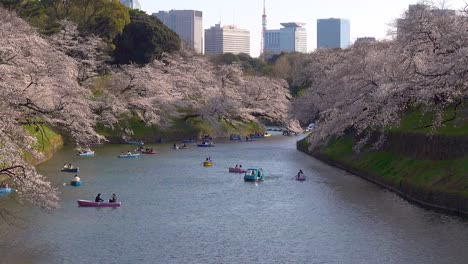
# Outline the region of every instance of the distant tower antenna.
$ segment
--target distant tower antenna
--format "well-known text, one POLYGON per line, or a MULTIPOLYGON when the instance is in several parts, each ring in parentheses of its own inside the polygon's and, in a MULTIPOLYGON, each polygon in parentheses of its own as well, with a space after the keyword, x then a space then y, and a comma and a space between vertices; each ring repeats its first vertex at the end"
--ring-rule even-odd
POLYGON ((260 54, 260 58, 264 60, 265 58, 265 36, 267 29, 267 24, 266 5, 266 0, 264 0, 263 3, 263 7, 262 24, 261 49, 260 54))

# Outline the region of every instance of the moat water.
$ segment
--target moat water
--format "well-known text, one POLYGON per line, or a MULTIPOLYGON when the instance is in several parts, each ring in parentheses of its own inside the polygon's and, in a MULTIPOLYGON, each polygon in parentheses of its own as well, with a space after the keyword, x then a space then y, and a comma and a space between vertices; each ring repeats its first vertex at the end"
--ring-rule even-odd
POLYGON ((72 148, 64 148, 51 160, 41 165, 39 169, 61 192, 60 208, 49 214, 17 203, 14 195, 0 198, 1 206, 12 210, 16 225, 12 226, 0 221, 0 263, 412 263, 451 263, 468 263, 468 221, 421 208, 406 201, 396 195, 362 179, 330 166, 296 150, 295 144, 299 137, 284 137, 279 135, 249 143, 229 142, 219 143, 213 148, 193 148, 186 150, 172 150, 170 145, 153 145, 160 153, 156 155, 145 155, 138 159, 117 159, 116 155, 133 148, 127 145, 114 145, 94 148, 97 156, 88 158, 74 156, 72 148), (107 200, 114 192, 122 203, 121 208, 79 208, 76 199, 93 199, 98 192, 107 200), (228 167, 241 163, 243 167, 264 168, 266 181, 258 183, 244 182, 242 174, 228 173, 228 167), (73 187, 68 184, 73 175, 60 172, 62 165, 70 162, 80 167, 81 187, 73 187), (290 180, 300 168, 308 178, 304 183, 290 180), (202 167, 202 161, 210 155, 216 165, 208 168, 202 167))

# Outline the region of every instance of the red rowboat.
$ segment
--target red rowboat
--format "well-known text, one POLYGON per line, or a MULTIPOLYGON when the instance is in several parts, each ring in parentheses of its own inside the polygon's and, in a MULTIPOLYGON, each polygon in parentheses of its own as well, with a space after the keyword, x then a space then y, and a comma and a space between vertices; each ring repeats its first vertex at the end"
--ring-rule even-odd
POLYGON ((155 151, 141 151, 142 154, 157 154, 157 152, 155 151))
POLYGON ((77 200, 79 206, 82 207, 119 207, 121 206, 121 202, 112 203, 104 202, 96 202, 88 200, 77 200))
POLYGON ((247 171, 241 168, 229 168, 229 172, 234 173, 244 173, 247 171))

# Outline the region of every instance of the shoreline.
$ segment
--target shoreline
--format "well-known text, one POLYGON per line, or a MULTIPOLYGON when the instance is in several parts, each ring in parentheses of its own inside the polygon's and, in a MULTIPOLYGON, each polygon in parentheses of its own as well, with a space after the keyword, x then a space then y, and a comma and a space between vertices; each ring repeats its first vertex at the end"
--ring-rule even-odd
POLYGON ((386 181, 383 177, 373 174, 361 169, 353 168, 343 163, 338 160, 332 159, 319 152, 311 152, 300 145, 298 140, 297 147, 298 150, 309 155, 322 162, 330 166, 341 169, 355 176, 371 182, 396 194, 412 204, 415 204, 423 208, 450 215, 453 215, 468 219, 468 197, 457 194, 440 191, 415 185, 401 180, 398 187, 391 183, 386 181), (429 200, 436 200, 436 202, 426 201, 429 200))

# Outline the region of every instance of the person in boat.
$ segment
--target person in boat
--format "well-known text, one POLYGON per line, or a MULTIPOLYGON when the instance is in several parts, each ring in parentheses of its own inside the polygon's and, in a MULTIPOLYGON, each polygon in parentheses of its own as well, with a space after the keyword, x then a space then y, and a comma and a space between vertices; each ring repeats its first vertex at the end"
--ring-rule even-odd
POLYGON ((133 155, 132 154, 131 151, 128 151, 127 154, 129 156, 133 155))
POLYGON ((207 156, 206 161, 207 162, 211 161, 210 160, 207 156))
POLYGON ((181 146, 184 148, 188 147, 187 146, 185 143, 181 146))
POLYGON ((80 182, 80 177, 77 175, 75 175, 73 179, 73 181, 78 182, 80 182))
POLYGON ((103 202, 104 200, 99 196, 101 195, 99 192, 95 199, 95 202, 103 202))
POLYGON ((241 163, 239 166, 240 170, 242 167, 241 163))
POLYGON ((238 164, 236 164, 235 169, 239 168, 238 167, 238 164))
POLYGON ((116 203, 117 201, 116 195, 114 194, 111 195, 113 196, 109 199, 109 203, 116 203))
POLYGON ((304 174, 302 170, 300 169, 296 176, 298 180, 299 179, 302 179, 304 176, 304 174))
POLYGON ((63 167, 63 169, 69 169, 69 168, 68 164, 65 163, 63 167))
POLYGON ((73 169, 74 168, 72 164, 70 162, 68 165, 68 169, 73 169))

